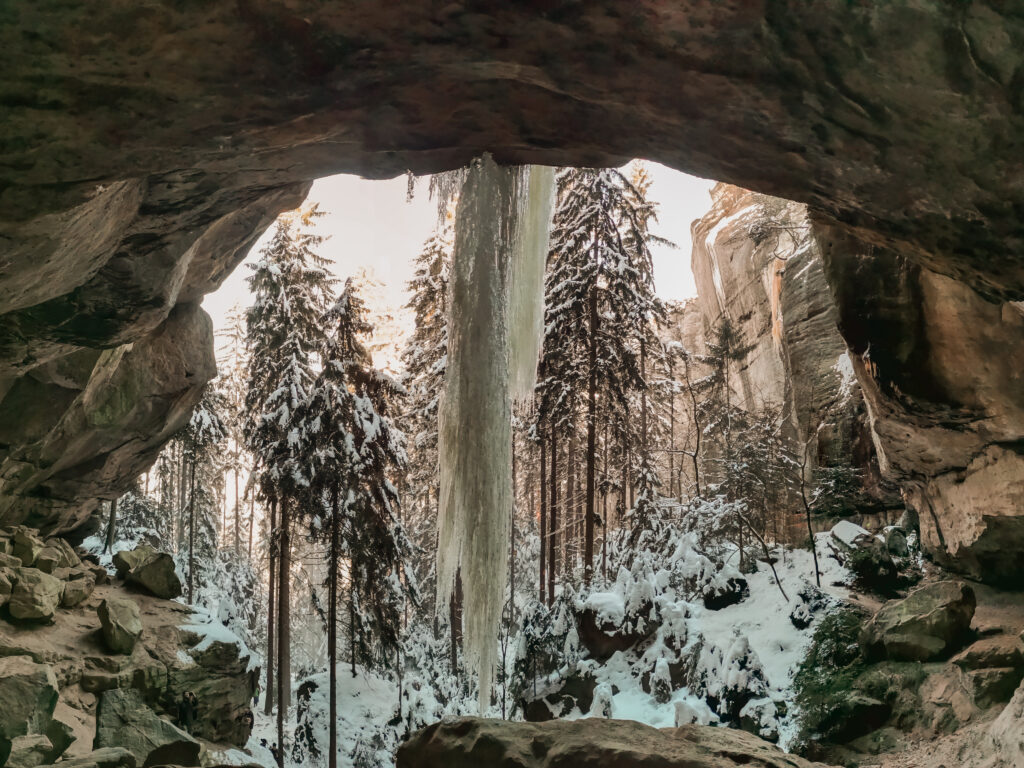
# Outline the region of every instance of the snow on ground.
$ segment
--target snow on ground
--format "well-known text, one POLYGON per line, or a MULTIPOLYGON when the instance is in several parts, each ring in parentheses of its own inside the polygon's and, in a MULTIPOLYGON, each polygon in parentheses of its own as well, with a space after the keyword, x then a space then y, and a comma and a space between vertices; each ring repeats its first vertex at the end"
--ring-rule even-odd
MULTIPOLYGON (((601 689, 610 688, 610 717, 639 721, 655 727, 673 727, 679 721, 705 723, 718 721, 704 697, 684 688, 674 691, 666 703, 658 703, 653 695, 642 690, 642 670, 654 669, 654 677, 658 677, 658 667, 664 665, 664 633, 677 623, 666 615, 672 612, 685 617, 686 644, 678 655, 684 657, 701 646, 698 664, 707 674, 707 693, 719 693, 731 687, 756 689, 762 685, 744 664, 743 658, 757 658, 764 678, 762 694, 747 705, 752 716, 758 707, 767 708, 763 719, 773 719, 775 702, 786 701, 790 715, 777 719, 779 742, 784 748, 792 736, 792 682, 811 641, 815 624, 801 630, 790 621, 790 613, 799 603, 798 593, 815 583, 812 553, 803 549, 785 552, 785 561, 776 562, 776 570, 789 599, 784 600, 768 564, 758 561, 758 572, 746 575, 750 593, 743 601, 719 610, 709 610, 700 602, 662 602, 660 607, 664 620, 657 640, 638 658, 635 652, 617 653, 603 665, 587 659, 580 666, 593 672, 601 689)), ((828 532, 816 535, 823 593, 844 600, 848 590, 833 583, 845 581, 849 573, 827 551, 828 532)), ((621 606, 605 592, 590 596, 589 605, 613 616, 621 606)), ((575 709, 568 718, 602 716, 602 706, 594 705, 586 715, 575 709)))
MULTIPOLYGON (((338 688, 337 700, 339 765, 351 765, 353 756, 358 756, 354 764, 386 768, 393 765, 395 751, 403 731, 402 724, 394 722, 398 711, 398 690, 395 682, 358 668, 354 678, 348 665, 339 665, 337 674, 338 688)), ((328 725, 328 676, 326 671, 306 679, 299 684, 286 727, 289 763, 296 766, 327 764, 325 751, 329 742, 328 725), (303 739, 302 732, 307 728, 316 746, 313 752, 309 751, 309 739, 303 739)), ((277 743, 276 717, 263 715, 262 708, 255 715, 254 728, 246 749, 255 755, 266 754, 273 766, 273 757, 269 749, 277 743)))

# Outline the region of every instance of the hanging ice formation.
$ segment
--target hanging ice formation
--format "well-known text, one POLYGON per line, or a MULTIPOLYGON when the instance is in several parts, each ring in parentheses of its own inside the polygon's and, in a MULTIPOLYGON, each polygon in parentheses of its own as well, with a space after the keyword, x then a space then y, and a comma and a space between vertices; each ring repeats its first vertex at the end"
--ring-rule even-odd
POLYGON ((439 423, 440 490, 437 605, 448 605, 457 574, 461 568, 464 600, 464 643, 466 663, 478 673, 480 712, 489 706, 492 678, 497 658, 498 631, 507 582, 507 546, 512 507, 511 466, 511 411, 513 396, 532 389, 542 330, 544 265, 553 190, 552 170, 534 167, 500 167, 487 155, 471 164, 459 193, 450 286, 448 361, 439 423))
POLYGON ((521 196, 517 213, 519 217, 512 265, 510 307, 510 321, 511 347, 510 370, 513 402, 525 402, 532 396, 536 380, 536 370, 544 333, 544 286, 546 262, 555 191, 554 168, 549 166, 528 166, 525 170, 525 195, 521 196))

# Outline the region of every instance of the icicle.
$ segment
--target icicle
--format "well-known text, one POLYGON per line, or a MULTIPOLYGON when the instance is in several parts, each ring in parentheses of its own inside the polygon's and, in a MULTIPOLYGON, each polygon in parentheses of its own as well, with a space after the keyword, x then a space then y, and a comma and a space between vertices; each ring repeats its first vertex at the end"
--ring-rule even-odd
POLYGON ((491 682, 497 656, 497 637, 507 580, 507 545, 511 506, 511 419, 509 309, 509 281, 517 208, 522 176, 518 169, 500 168, 486 155, 471 166, 459 196, 451 281, 448 360, 439 425, 440 491, 438 570, 438 605, 447 605, 460 567, 464 592, 464 645, 467 664, 478 672, 481 713, 489 706, 491 682))
POLYGON ((511 347, 510 369, 512 400, 518 403, 527 401, 532 396, 536 380, 536 369, 544 334, 544 279, 555 187, 554 168, 546 166, 526 166, 521 173, 528 178, 521 179, 520 184, 525 194, 520 194, 510 289, 510 327, 511 347))

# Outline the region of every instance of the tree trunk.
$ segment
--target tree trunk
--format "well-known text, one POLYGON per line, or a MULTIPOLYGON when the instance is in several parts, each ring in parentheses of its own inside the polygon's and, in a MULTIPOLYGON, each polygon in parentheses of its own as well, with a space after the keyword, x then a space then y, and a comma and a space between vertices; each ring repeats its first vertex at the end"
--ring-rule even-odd
POLYGON ((348 661, 351 666, 352 677, 355 678, 355 581, 352 577, 351 571, 348 575, 348 661))
POLYGON ((512 518, 510 526, 509 580, 510 588, 510 624, 515 622, 515 579, 516 575, 515 566, 515 533, 516 529, 515 520, 515 514, 517 510, 516 497, 517 466, 515 448, 515 439, 513 434, 512 439, 512 487, 513 491, 512 496, 513 501, 512 510, 512 518))
POLYGON ((193 457, 190 468, 190 474, 189 521, 189 554, 188 565, 189 569, 188 578, 188 604, 192 606, 194 595, 194 558, 195 536, 195 483, 196 457, 193 457))
POLYGON ((332 492, 332 509, 329 569, 328 642, 329 664, 329 738, 328 768, 337 768, 337 610, 338 590, 337 577, 339 562, 339 511, 338 506, 339 488, 335 486, 332 492))
POLYGON ((282 498, 280 512, 280 525, 278 563, 278 630, 277 634, 278 668, 277 684, 278 696, 277 724, 278 730, 279 765, 283 768, 285 747, 284 736, 284 724, 290 704, 290 512, 287 498, 282 498))
POLYGON ((556 573, 557 569, 557 534, 558 500, 557 461, 558 448, 557 441, 557 433, 553 423, 551 430, 551 460, 550 483, 549 534, 548 570, 548 604, 553 606, 554 598, 556 573))
POLYGON ((539 600, 542 604, 545 600, 545 582, 547 567, 547 546, 548 542, 547 519, 548 515, 547 504, 547 492, 546 443, 542 436, 540 440, 540 523, 539 531, 540 547, 540 556, 538 577, 539 589, 539 600))
POLYGON ((691 402, 691 409, 695 440, 693 451, 691 455, 693 468, 696 498, 701 498, 702 494, 700 484, 699 456, 700 454, 702 430, 700 422, 698 405, 695 390, 690 377, 689 358, 684 356, 684 375, 691 402))
POLYGON ((268 587, 269 597, 267 613, 268 618, 267 637, 266 672, 266 681, 264 714, 269 716, 272 712, 276 699, 275 679, 274 675, 276 656, 275 650, 276 626, 277 557, 277 500, 272 496, 270 500, 269 541, 268 553, 269 559, 269 574, 268 587))
POLYGON ((239 479, 239 474, 237 462, 237 456, 234 471, 234 494, 235 498, 234 513, 234 546, 235 554, 238 555, 240 551, 240 525, 239 518, 241 513, 240 504, 238 483, 239 479))
POLYGON ((106 536, 106 541, 104 551, 108 553, 112 551, 115 541, 116 519, 116 514, 118 499, 116 498, 110 501, 108 524, 106 536))
POLYGON ((562 541, 563 555, 563 578, 572 579, 575 562, 575 551, 577 500, 575 491, 576 471, 576 436, 575 425, 570 428, 566 454, 566 473, 563 533, 562 541))
POLYGON ((252 557, 253 538, 254 528, 254 516, 255 494, 255 490, 252 490, 250 498, 249 524, 248 529, 248 555, 251 560, 252 557))
POLYGON ((590 292, 590 333, 587 432, 586 463, 586 485, 584 533, 584 583, 587 587, 591 584, 593 574, 595 498, 596 445, 597 355, 597 335, 599 331, 599 316, 597 304, 597 288, 593 285, 590 292))
POLYGON ((602 495, 602 565, 603 578, 606 584, 608 575, 607 564, 607 552, 609 544, 608 505, 608 495, 610 491, 608 481, 609 457, 609 430, 607 420, 604 427, 603 463, 602 474, 605 489, 602 495))
POLYGON ((669 485, 668 492, 669 497, 675 496, 675 473, 674 469, 675 439, 675 410, 674 405, 676 396, 674 374, 674 367, 670 362, 669 367, 669 380, 671 388, 669 399, 669 425, 668 458, 669 465, 668 470, 669 485))
POLYGON ((450 601, 450 617, 451 662, 452 674, 457 676, 458 662, 458 653, 461 646, 462 636, 462 613, 463 591, 461 577, 461 569, 456 574, 455 585, 450 601))

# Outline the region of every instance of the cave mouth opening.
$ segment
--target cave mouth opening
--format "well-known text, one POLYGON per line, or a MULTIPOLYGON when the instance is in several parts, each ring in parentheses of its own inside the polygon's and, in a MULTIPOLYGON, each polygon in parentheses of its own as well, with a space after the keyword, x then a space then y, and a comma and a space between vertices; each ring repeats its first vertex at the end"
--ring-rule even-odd
MULTIPOLYGON (((396 354, 397 347, 411 331, 411 317, 405 306, 409 299, 408 284, 413 275, 413 260, 441 224, 437 203, 429 193, 429 176, 372 180, 348 173, 317 178, 300 207, 281 216, 296 216, 315 207, 324 215, 306 222, 307 229, 324 240, 317 250, 329 263, 330 274, 342 285, 347 277, 357 277, 364 286, 372 313, 389 341, 374 347, 374 363, 394 372, 402 365, 396 354)), ((657 222, 651 229, 660 240, 652 244, 656 289, 660 298, 671 303, 695 297, 697 292, 690 265, 691 223, 705 214, 711 205, 710 192, 716 181, 699 178, 651 161, 635 161, 622 167, 625 172, 634 164, 642 165, 651 178, 650 198, 658 207, 657 222)), ((272 236, 276 224, 270 224, 249 250, 245 258, 215 290, 203 296, 202 307, 211 315, 215 335, 223 339, 233 320, 252 300, 246 281, 251 266, 272 236)), ((225 349, 222 343, 218 345, 218 355, 225 349)))

